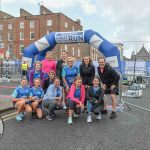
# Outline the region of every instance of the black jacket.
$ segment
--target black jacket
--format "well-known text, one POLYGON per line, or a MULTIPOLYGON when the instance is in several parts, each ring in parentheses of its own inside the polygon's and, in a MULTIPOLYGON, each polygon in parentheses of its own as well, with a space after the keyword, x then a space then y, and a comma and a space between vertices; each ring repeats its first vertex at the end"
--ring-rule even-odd
POLYGON ((114 85, 118 86, 119 82, 120 76, 115 69, 114 69, 107 63, 106 63, 104 68, 104 72, 103 73, 100 71, 100 67, 98 67, 98 73, 102 83, 107 85, 109 87, 114 84, 114 85))
POLYGON ((96 116, 102 109, 103 111, 104 100, 103 102, 104 90, 100 88, 99 89, 95 94, 93 88, 94 87, 90 87, 87 91, 86 96, 87 100, 91 103, 93 107, 92 106, 92 110, 89 111, 93 112, 96 116))
POLYGON ((93 64, 89 64, 87 68, 86 66, 83 62, 80 66, 80 75, 82 79, 82 81, 84 85, 88 85, 91 86, 92 84, 93 78, 94 80, 95 72, 95 68, 93 64))
POLYGON ((47 90, 49 86, 49 85, 53 84, 53 80, 52 82, 49 77, 48 79, 44 81, 43 89, 45 94, 47 90))
POLYGON ((58 60, 56 66, 56 76, 61 78, 62 76, 62 70, 64 61, 61 59, 62 60, 58 60))

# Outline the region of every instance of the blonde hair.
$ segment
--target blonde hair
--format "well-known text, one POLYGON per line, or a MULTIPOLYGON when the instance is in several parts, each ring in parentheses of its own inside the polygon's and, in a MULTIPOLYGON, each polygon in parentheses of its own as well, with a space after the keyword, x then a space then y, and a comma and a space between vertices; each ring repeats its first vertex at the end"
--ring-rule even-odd
POLYGON ((75 62, 75 58, 73 57, 67 57, 66 61, 69 62, 67 61, 71 60, 75 62))

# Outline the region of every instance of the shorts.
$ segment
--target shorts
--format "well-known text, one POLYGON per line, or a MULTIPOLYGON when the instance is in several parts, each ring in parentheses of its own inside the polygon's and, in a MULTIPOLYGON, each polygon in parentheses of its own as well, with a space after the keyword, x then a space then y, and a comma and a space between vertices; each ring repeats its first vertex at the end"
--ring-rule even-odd
POLYGON ((106 95, 110 94, 114 94, 119 95, 119 88, 117 86, 113 88, 115 89, 111 90, 110 86, 109 88, 106 88, 105 93, 106 95))

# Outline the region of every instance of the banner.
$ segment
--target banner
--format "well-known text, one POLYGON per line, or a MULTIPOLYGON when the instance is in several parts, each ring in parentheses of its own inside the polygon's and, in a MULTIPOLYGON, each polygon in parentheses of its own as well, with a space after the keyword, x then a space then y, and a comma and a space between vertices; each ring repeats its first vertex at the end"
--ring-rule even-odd
POLYGON ((144 73, 146 69, 146 62, 142 61, 132 62, 134 61, 126 61, 125 64, 125 73, 128 74, 134 74, 135 73, 137 75, 144 75, 144 73))
POLYGON ((82 31, 83 32, 79 31, 81 32, 56 32, 55 37, 56 42, 59 43, 80 43, 84 42, 84 32, 82 31))

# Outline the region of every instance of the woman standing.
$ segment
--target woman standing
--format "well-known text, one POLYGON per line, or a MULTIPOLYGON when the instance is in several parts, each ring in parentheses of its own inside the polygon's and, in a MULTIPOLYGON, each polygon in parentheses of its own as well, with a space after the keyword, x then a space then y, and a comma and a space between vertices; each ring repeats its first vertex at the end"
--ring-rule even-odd
POLYGON ((36 61, 34 65, 34 67, 31 71, 30 69, 29 76, 30 87, 33 87, 34 85, 34 81, 33 83, 34 79, 39 78, 41 79, 41 81, 42 87, 44 84, 44 72, 42 70, 42 65, 40 61, 36 61))
POLYGON ((79 70, 77 66, 74 65, 75 59, 72 57, 68 57, 67 60, 67 66, 64 67, 62 71, 62 76, 64 84, 66 94, 68 94, 69 90, 75 79, 79 74, 79 70))
MULTIPOLYGON (((80 68, 80 75, 82 79, 83 85, 85 86, 86 90, 88 90, 86 89, 92 85, 93 78, 94 80, 95 72, 95 68, 90 57, 87 56, 83 58, 82 63, 79 68, 80 68)), ((86 99, 85 101, 85 105, 86 105, 87 101, 86 99)))
POLYGON ((73 114, 74 112, 76 117, 77 117, 76 114, 79 115, 84 108, 85 93, 85 89, 83 85, 82 84, 82 79, 80 77, 76 77, 73 84, 72 84, 68 95, 67 98, 69 110, 68 124, 73 124, 72 118, 73 114))
POLYGON ((56 63, 52 58, 52 54, 49 50, 46 54, 46 58, 43 60, 42 61, 42 70, 46 73, 48 74, 52 69, 56 74, 56 63))
POLYGON ((86 88, 87 87, 92 85, 93 78, 94 80, 95 72, 95 68, 92 62, 90 57, 87 56, 83 58, 82 63, 79 68, 80 68, 80 75, 82 79, 82 81, 86 88))

